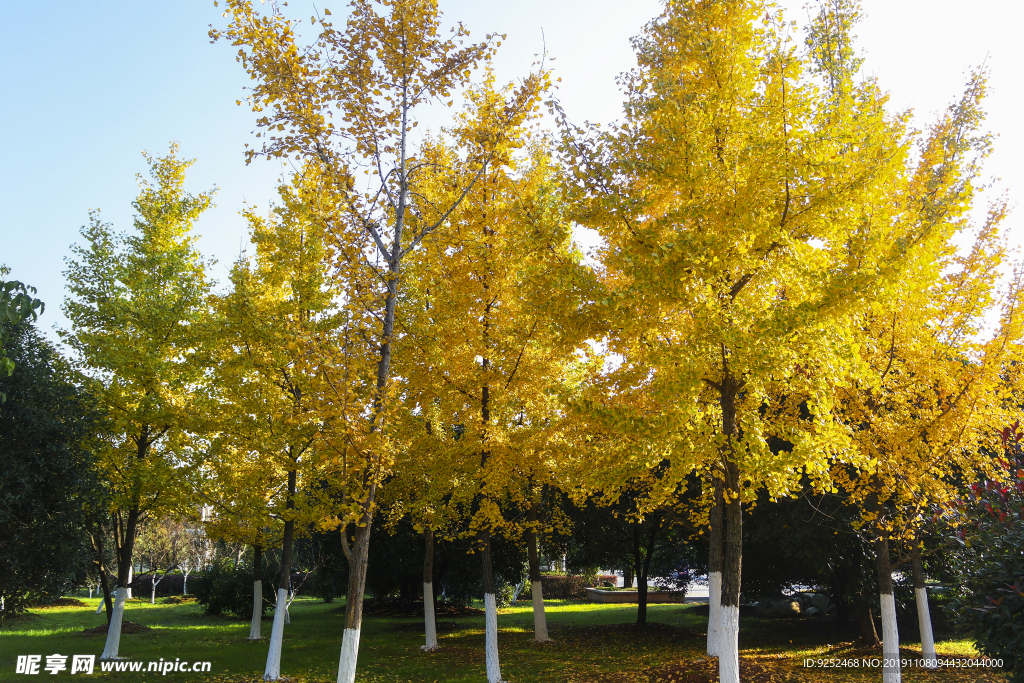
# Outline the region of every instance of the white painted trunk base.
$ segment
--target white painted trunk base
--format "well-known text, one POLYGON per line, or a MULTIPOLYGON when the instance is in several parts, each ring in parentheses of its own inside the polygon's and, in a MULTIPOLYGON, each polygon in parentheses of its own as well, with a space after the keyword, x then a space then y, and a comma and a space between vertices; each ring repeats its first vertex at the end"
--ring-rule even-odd
POLYGON ((102 660, 113 660, 118 658, 119 643, 123 618, 125 602, 127 598, 129 589, 119 586, 116 590, 113 611, 109 625, 107 637, 104 650, 100 658, 102 660))
POLYGON ((531 593, 533 609, 535 640, 538 642, 546 642, 550 640, 547 627, 542 588, 542 584, 538 580, 531 583, 531 593))
POLYGON ((922 643, 922 657, 925 661, 925 667, 930 668, 937 668, 937 659, 930 615, 927 592, 926 588, 916 588, 915 592, 917 612, 922 643))
POLYGON ((127 599, 133 599, 132 590, 130 586, 133 580, 133 566, 129 566, 128 581, 129 586, 127 589, 127 599))
POLYGON ((899 659, 899 642, 894 595, 882 593, 880 597, 883 647, 883 683, 901 683, 901 678, 899 659))
POLYGON ((287 591, 282 588, 278 588, 272 630, 264 677, 263 680, 277 680, 280 676, 280 670, 281 654, 283 641, 284 619, 287 601, 287 591))
POLYGON ((251 622, 250 632, 248 640, 261 640, 262 594, 262 580, 255 580, 253 588, 253 612, 251 622))
POLYGON ((428 651, 432 651, 438 649, 438 645, 434 610, 432 584, 425 582, 423 586, 424 617, 425 621, 425 644, 421 649, 428 651))
POLYGON ((488 683, 501 683, 501 676, 498 652, 498 637, 496 602, 495 595, 491 593, 485 593, 484 597, 485 609, 485 651, 487 678, 488 683))
POLYGON ((720 606, 719 615, 719 626, 717 640, 719 667, 719 677, 721 683, 739 683, 738 644, 739 620, 739 606, 720 606))
POLYGON ((351 629, 345 628, 343 635, 337 680, 337 683, 354 683, 355 679, 360 633, 360 629, 351 629))
POLYGON ((95 612, 98 615, 102 613, 105 607, 105 597, 101 597, 100 600, 99 604, 95 612))
POLYGON ((721 605, 721 588, 722 578, 720 572, 711 572, 708 577, 709 585, 709 618, 707 630, 707 654, 710 656, 718 656, 719 650, 720 621, 721 617, 720 611, 721 605))

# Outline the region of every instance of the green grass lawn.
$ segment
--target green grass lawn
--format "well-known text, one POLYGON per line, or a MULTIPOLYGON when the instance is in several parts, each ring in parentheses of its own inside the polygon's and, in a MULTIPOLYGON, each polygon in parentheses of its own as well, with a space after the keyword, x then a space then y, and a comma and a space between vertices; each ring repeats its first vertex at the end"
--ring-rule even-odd
MULTIPOLYGON (((556 682, 561 683, 696 683, 716 679, 713 661, 703 657, 706 617, 699 616, 691 605, 649 605, 649 628, 634 628, 636 606, 552 600, 546 603, 553 643, 541 645, 532 640, 532 613, 528 602, 501 611, 499 641, 503 678, 512 683, 556 682)), ((264 641, 248 643, 249 621, 223 617, 204 617, 196 604, 170 605, 131 601, 126 610, 126 619, 153 629, 146 633, 122 635, 120 654, 135 661, 181 660, 213 662, 211 674, 100 673, 98 662, 92 678, 116 681, 248 681, 263 672, 271 621, 264 621, 264 641)), ((422 619, 371 617, 364 619, 357 680, 366 683, 484 682, 483 616, 439 617, 440 652, 422 653, 422 619)), ((855 650, 824 622, 811 620, 775 621, 744 618, 740 638, 745 682, 881 680, 880 670, 834 671, 803 669, 804 657, 862 657, 880 654, 855 650)), ((82 630, 105 624, 105 616, 94 614, 98 599, 84 600, 90 606, 40 609, 0 630, 0 681, 50 680, 70 676, 67 670, 55 676, 42 672, 40 678, 14 674, 17 654, 64 654, 97 654, 103 650, 104 637, 82 635, 82 630)), ((340 605, 299 599, 291 607, 292 623, 286 627, 281 674, 309 683, 334 682, 344 621, 340 605)), ((933 672, 905 670, 903 681, 1001 681, 1004 677, 992 671, 966 670, 933 672)), ((943 641, 938 646, 940 656, 974 656, 973 646, 965 641, 943 641)), ((907 657, 914 657, 915 644, 905 643, 907 657)))

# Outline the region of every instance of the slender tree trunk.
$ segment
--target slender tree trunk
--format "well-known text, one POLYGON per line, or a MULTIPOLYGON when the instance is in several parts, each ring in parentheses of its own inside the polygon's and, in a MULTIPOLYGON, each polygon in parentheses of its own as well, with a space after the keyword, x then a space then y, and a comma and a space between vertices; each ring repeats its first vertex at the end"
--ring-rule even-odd
POLYGON ((155 580, 151 577, 151 604, 155 605, 156 588, 159 581, 155 580))
POLYGON ((131 584, 132 584, 134 579, 133 576, 134 570, 134 566, 132 563, 129 567, 129 571, 127 583, 127 599, 133 599, 132 588, 131 584))
POLYGON ((628 588, 632 588, 634 585, 634 577, 635 575, 632 566, 627 566, 623 571, 623 587, 628 588))
POLYGON ((253 606, 250 629, 249 640, 261 640, 261 625, 263 610, 262 579, 262 566, 263 550, 260 544, 254 545, 253 568, 253 606))
MULTIPOLYGON (((348 590, 346 600, 346 618, 340 657, 337 683, 354 683, 355 677, 361 626, 363 604, 372 516, 372 508, 368 506, 364 507, 363 526, 357 526, 354 535, 354 542, 348 556, 350 570, 348 590)), ((371 488, 370 506, 375 491, 371 488)))
POLYGON ((721 572, 723 560, 722 529, 723 520, 722 507, 722 480, 715 475, 712 505, 709 516, 709 557, 708 574, 709 596, 709 618, 707 630, 707 655, 712 656, 718 656, 719 650, 722 576, 721 572))
POLYGON ((870 603, 864 596, 859 596, 857 600, 855 608, 858 624, 858 628, 861 642, 868 646, 877 646, 881 644, 875 625, 873 610, 870 603))
POLYGON ((529 565, 529 576, 531 584, 531 596, 533 609, 535 640, 539 642, 546 642, 550 640, 547 627, 538 552, 538 537, 537 532, 538 514, 536 501, 531 501, 527 511, 528 525, 526 535, 529 565))
POLYGON ((188 577, 191 572, 191 570, 183 573, 183 589, 182 596, 187 595, 187 581, 188 577))
POLYGON ((498 639, 496 597, 494 584, 491 551, 491 536, 488 530, 482 533, 483 549, 482 555, 485 613, 485 650, 486 668, 488 683, 501 683, 501 677, 498 647, 498 639))
POLYGON ((129 590, 128 586, 131 580, 132 560, 136 532, 140 513, 137 503, 129 510, 118 553, 118 567, 117 586, 114 603, 112 609, 108 610, 108 631, 104 650, 101 656, 101 660, 113 660, 118 658, 119 645, 125 602, 129 597, 129 590))
POLYGON ((425 547, 423 573, 423 593, 425 636, 425 644, 422 649, 426 651, 434 651, 439 648, 436 629, 433 590, 433 564, 434 542, 432 529, 428 526, 424 532, 425 547))
POLYGON ((901 679, 899 656, 899 638, 896 617, 895 601, 893 593, 892 572, 890 563, 888 537, 883 533, 876 539, 875 544, 882 623, 883 669, 883 683, 900 683, 901 679))
POLYGON ((636 622, 637 626, 642 626, 646 625, 647 604, 647 576, 645 575, 640 542, 639 524, 633 523, 631 526, 632 530, 633 552, 634 566, 636 569, 636 580, 638 592, 638 603, 636 622))
MULTIPOLYGON (((102 598, 96 610, 96 614, 100 614, 106 606, 106 611, 108 626, 108 631, 112 613, 111 591, 108 580, 108 572, 105 560, 103 542, 103 530, 99 529, 96 533, 90 533, 90 538, 95 556, 93 563, 97 570, 99 578, 99 586, 102 591, 102 598)), ((92 592, 90 589, 90 597, 92 597, 92 592)))
POLYGON ((929 607, 927 591, 925 584, 920 548, 915 548, 911 557, 912 569, 915 592, 915 599, 922 645, 922 657, 925 661, 925 668, 937 668, 937 659, 929 607))
MULTIPOLYGON (((294 530, 294 519, 287 519, 284 525, 281 566, 277 582, 277 591, 274 618, 265 671, 264 680, 277 680, 280 676, 281 656, 291 570, 291 558, 294 530)), ((296 490, 296 469, 288 470, 288 496, 285 509, 290 510, 294 509, 294 501, 296 490)))

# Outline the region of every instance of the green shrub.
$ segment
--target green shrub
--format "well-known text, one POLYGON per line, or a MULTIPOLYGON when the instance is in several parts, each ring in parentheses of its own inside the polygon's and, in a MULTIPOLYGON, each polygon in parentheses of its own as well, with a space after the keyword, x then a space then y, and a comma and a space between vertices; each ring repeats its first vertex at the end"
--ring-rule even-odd
MULTIPOLYGON (((253 580, 251 568, 237 567, 230 561, 225 559, 211 565, 202 572, 202 578, 195 592, 196 599, 203 606, 204 614, 211 615, 231 614, 243 618, 252 618, 253 580)), ((275 563, 264 563, 262 574, 263 610, 274 605, 276 598, 274 584, 279 570, 275 563)))
POLYGON ((967 627, 975 638, 979 651, 988 658, 1002 659, 1005 670, 1011 673, 1011 682, 1024 683, 1024 449, 1018 423, 1011 429, 1003 430, 1003 436, 1006 458, 999 461, 1004 470, 1003 480, 974 484, 962 510, 968 522, 960 536, 968 547, 968 558, 958 591, 959 597, 949 604, 960 625, 967 627))

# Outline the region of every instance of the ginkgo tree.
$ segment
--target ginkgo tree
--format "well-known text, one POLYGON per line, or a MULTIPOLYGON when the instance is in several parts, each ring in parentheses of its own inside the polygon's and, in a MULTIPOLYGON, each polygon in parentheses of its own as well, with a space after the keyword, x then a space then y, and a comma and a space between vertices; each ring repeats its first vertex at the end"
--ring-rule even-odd
MULTIPOLYGON (((592 278, 573 242, 553 163, 541 137, 531 136, 528 127, 538 116, 541 90, 516 109, 516 118, 509 119, 509 100, 518 94, 510 85, 500 89, 490 77, 468 94, 468 106, 449 132, 451 140, 430 141, 418 155, 428 169, 413 184, 413 202, 419 205, 444 205, 465 181, 459 176, 478 173, 474 166, 458 167, 458 155, 491 160, 447 224, 427 239, 409 263, 411 277, 404 296, 409 299, 400 345, 416 347, 405 354, 398 371, 407 381, 410 398, 430 420, 435 437, 434 470, 454 485, 445 495, 449 505, 461 508, 468 519, 467 532, 478 541, 482 561, 486 630, 485 653, 488 681, 501 681, 498 656, 496 599, 491 559, 491 536, 495 533, 518 536, 501 508, 504 502, 532 504, 512 493, 527 490, 530 477, 545 476, 539 454, 552 453, 546 442, 559 421, 558 381, 584 340, 586 328, 580 316, 592 278), (457 439, 444 434, 457 429, 457 439)), ((547 639, 539 580, 535 592, 539 640, 547 639)))
POLYGON ((117 234, 95 212, 81 232, 86 244, 74 247, 66 274, 70 295, 63 304, 71 328, 59 334, 78 355, 85 372, 92 377, 98 404, 106 419, 105 428, 111 436, 97 455, 98 465, 111 493, 116 538, 117 590, 102 659, 117 658, 135 542, 141 519, 185 505, 186 488, 178 471, 193 440, 186 430, 192 425, 190 405, 198 387, 205 382, 203 332, 208 314, 206 299, 210 288, 204 262, 195 248, 192 226, 210 205, 212 193, 190 194, 184 190, 185 170, 194 162, 178 158, 174 143, 166 157, 144 156, 150 167, 150 181, 139 176, 140 193, 132 205, 136 213, 133 233, 117 234))
POLYGON ((894 665, 883 670, 884 681, 894 683, 900 679, 899 646, 892 576, 894 568, 908 560, 912 564, 925 665, 937 666, 921 563, 920 539, 931 522, 956 507, 962 481, 975 481, 992 473, 997 441, 990 425, 1008 422, 1005 411, 1014 405, 1004 370, 1015 361, 1022 328, 1019 310, 1023 274, 1018 266, 1002 289, 998 285, 1007 254, 999 226, 1006 214, 1005 200, 992 205, 969 250, 958 249, 959 238, 973 229, 970 212, 978 196, 977 179, 992 143, 978 128, 983 118, 984 74, 975 72, 964 94, 934 124, 920 145, 919 162, 904 212, 930 228, 898 281, 860 317, 862 371, 837 393, 837 402, 857 450, 869 460, 865 469, 837 468, 836 479, 862 513, 856 524, 875 547, 885 654, 894 665), (903 559, 891 559, 890 543, 906 548, 903 559), (994 331, 984 331, 994 313, 1000 318, 994 331))
MULTIPOLYGON (((849 454, 848 435, 833 415, 833 387, 847 381, 846 369, 857 363, 855 317, 901 269, 929 228, 903 216, 901 200, 909 191, 907 118, 887 114, 884 94, 873 80, 855 81, 852 53, 834 47, 846 44, 850 22, 833 20, 850 7, 826 5, 812 21, 806 45, 799 44, 779 11, 765 1, 671 1, 634 42, 639 67, 621 79, 626 91, 625 120, 608 128, 580 128, 566 124, 562 148, 578 198, 580 223, 597 229, 606 242, 601 255, 608 292, 603 301, 609 320, 608 348, 622 358, 615 392, 592 399, 596 409, 617 413, 622 432, 673 445, 667 454, 678 477, 695 469, 708 469, 721 490, 722 547, 720 624, 709 627, 722 681, 738 682, 738 629, 743 505, 765 486, 774 497, 795 489, 803 473, 827 487, 832 459, 849 454), (774 436, 794 446, 773 454, 768 440, 774 436)), ((711 539, 719 537, 712 515, 711 539)))
MULTIPOLYGON (((338 674, 338 683, 351 683, 355 676, 369 540, 378 487, 391 459, 385 423, 400 395, 393 388, 391 368, 403 264, 424 238, 444 224, 486 168, 497 139, 483 146, 482 158, 460 160, 478 171, 461 180, 465 183, 445 205, 413 205, 409 192, 415 176, 425 168, 413 155, 418 114, 433 103, 453 102, 459 89, 467 85, 477 64, 494 53, 496 38, 465 44, 469 32, 460 24, 449 37, 442 37, 439 9, 433 0, 353 0, 344 29, 335 28, 328 10, 313 19, 316 35, 306 43, 298 34, 298 22, 285 17, 281 4, 260 15, 249 0, 226 0, 228 28, 210 31, 214 40, 223 39, 238 47, 238 59, 256 83, 247 101, 257 113, 261 146, 251 148, 247 157, 297 158, 320 165, 323 197, 318 216, 330 230, 335 252, 334 274, 343 289, 343 306, 348 315, 345 339, 358 339, 370 353, 349 354, 347 344, 325 345, 321 352, 334 368, 335 399, 321 408, 325 418, 335 423, 333 447, 345 471, 333 521, 348 539, 347 526, 354 526, 354 545, 344 544, 350 567, 346 617, 338 674)), ((533 98, 540 85, 538 75, 525 79, 502 114, 510 121, 533 98)))
MULTIPOLYGON (((276 606, 264 678, 275 681, 280 675, 281 651, 289 595, 294 538, 326 515, 316 484, 325 477, 322 436, 327 424, 319 408, 326 384, 319 344, 332 336, 342 320, 335 303, 339 291, 329 272, 332 252, 325 226, 310 207, 319 195, 319 177, 314 168, 295 174, 291 183, 280 187, 280 204, 265 218, 252 209, 245 211, 256 250, 253 260, 241 259, 231 271, 232 290, 216 299, 218 340, 214 361, 216 417, 210 424, 216 435, 206 469, 217 486, 213 510, 227 517, 237 531, 234 537, 254 545, 257 564, 273 519, 281 525, 281 560, 276 593, 276 606)), ((259 565, 254 566, 254 625, 262 611, 259 565)))

